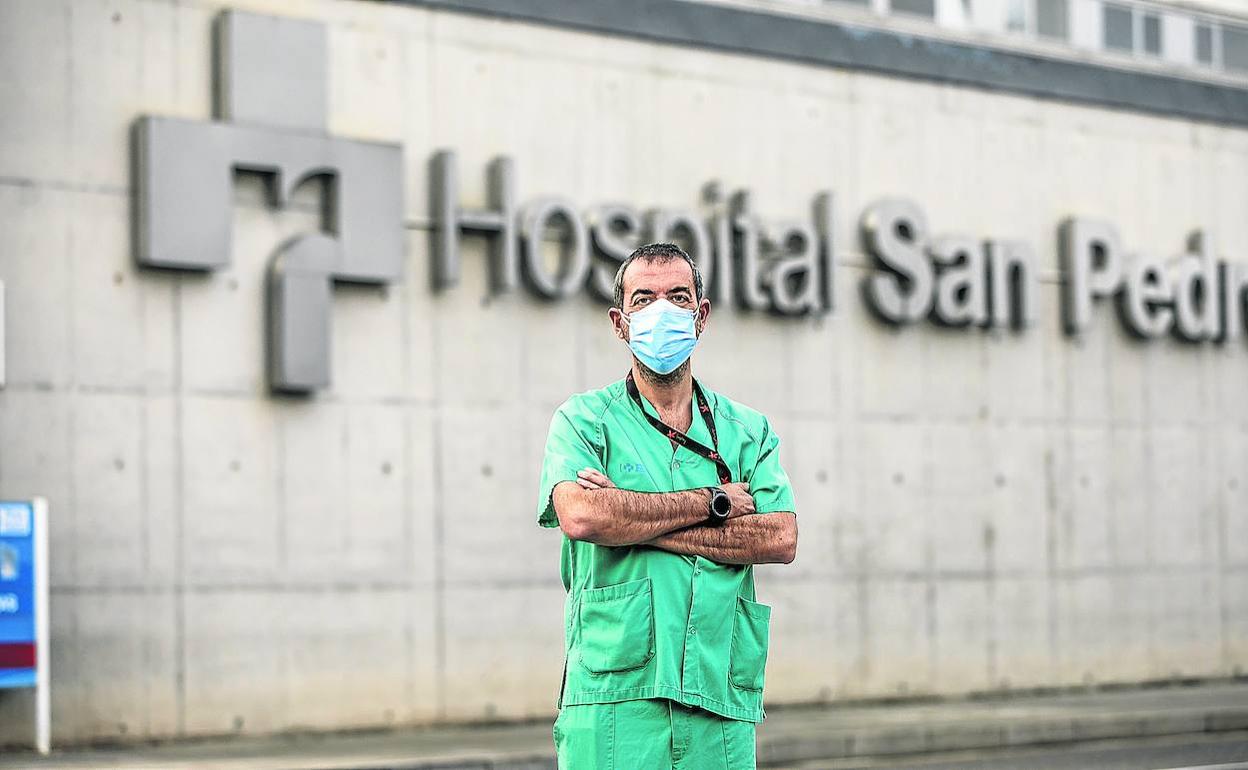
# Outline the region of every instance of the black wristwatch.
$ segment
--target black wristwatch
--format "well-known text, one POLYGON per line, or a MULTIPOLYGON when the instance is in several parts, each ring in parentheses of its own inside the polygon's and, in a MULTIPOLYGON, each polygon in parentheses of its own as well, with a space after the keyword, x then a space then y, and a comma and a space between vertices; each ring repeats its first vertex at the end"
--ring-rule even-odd
POLYGON ((722 525, 729 517, 731 510, 731 501, 729 495, 721 488, 717 486, 706 488, 711 492, 708 514, 705 524, 709 526, 716 527, 722 525))

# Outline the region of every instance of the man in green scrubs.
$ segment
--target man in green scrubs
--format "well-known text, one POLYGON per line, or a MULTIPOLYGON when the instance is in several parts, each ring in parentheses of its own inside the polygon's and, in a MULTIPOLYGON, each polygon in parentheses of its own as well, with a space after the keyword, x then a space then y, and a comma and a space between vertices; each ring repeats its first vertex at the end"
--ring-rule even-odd
POLYGON ((673 244, 653 244, 639 248, 623 262, 616 276, 614 306, 608 312, 616 336, 628 344, 634 356, 629 376, 600 389, 571 396, 553 415, 545 450, 538 507, 538 524, 563 530, 561 576, 568 595, 565 607, 565 670, 553 733, 561 770, 729 769, 755 768, 755 724, 764 718, 762 699, 771 607, 756 601, 752 564, 792 562, 796 552, 797 530, 792 488, 779 460, 779 441, 764 415, 701 385, 692 377, 690 356, 711 311, 696 264, 673 244))

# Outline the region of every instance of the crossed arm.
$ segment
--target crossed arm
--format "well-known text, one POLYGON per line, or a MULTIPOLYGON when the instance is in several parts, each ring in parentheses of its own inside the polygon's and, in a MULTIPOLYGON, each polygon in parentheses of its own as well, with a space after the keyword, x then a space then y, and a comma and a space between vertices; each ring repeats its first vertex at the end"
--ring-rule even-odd
POLYGON ((786 511, 756 516, 747 483, 722 485, 732 500, 733 516, 718 527, 701 526, 707 516, 709 493, 704 489, 665 493, 644 493, 618 489, 603 473, 587 468, 579 472, 577 482, 565 481, 555 486, 552 499, 561 528, 570 538, 614 546, 642 544, 685 555, 696 555, 724 564, 790 563, 796 555, 797 531, 795 514, 786 511))

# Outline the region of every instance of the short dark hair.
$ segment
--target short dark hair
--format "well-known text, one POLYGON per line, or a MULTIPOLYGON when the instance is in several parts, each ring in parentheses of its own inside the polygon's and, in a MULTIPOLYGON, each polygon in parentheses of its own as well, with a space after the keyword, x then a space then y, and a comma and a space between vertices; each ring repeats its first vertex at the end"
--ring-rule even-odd
POLYGON ((622 310, 624 297, 623 280, 626 269, 633 261, 638 260, 665 262, 683 259, 690 267, 693 275, 696 300, 700 302, 703 297, 703 280, 699 268, 689 255, 677 245, 669 242, 661 242, 643 245, 632 252, 621 264, 615 276, 613 299, 615 308, 622 310))

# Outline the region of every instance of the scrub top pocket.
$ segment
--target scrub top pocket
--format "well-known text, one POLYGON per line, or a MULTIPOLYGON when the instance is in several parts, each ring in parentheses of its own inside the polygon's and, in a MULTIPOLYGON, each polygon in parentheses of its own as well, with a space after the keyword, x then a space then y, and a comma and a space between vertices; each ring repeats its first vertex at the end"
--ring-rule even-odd
POLYGON ((738 596, 731 644, 730 681, 733 686, 748 690, 759 691, 763 689, 764 674, 768 645, 771 607, 738 596))
POLYGON ((581 594, 578 618, 580 638, 581 663, 589 672, 597 674, 623 671, 643 667, 654 655, 654 626, 651 581, 648 577, 615 585, 598 588, 585 589, 581 594))

